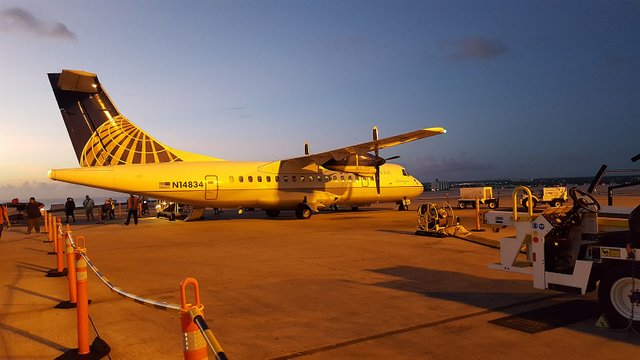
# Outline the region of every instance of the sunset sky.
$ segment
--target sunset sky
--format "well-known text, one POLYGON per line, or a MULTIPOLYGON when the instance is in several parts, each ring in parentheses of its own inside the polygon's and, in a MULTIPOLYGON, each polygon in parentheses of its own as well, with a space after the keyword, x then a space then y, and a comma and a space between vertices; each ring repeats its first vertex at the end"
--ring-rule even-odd
POLYGON ((423 181, 572 176, 592 176, 603 162, 617 168, 639 167, 628 160, 640 152, 640 1, 352 1, 111 1, 4 1, 0 5, 0 147, 0 200, 30 196, 49 198, 95 194, 95 190, 52 182, 46 176, 48 169, 79 166, 45 74, 67 68, 97 72, 99 79, 121 112, 137 125, 171 147, 231 160, 273 160, 303 155, 305 140, 315 153, 367 141, 375 124, 387 136, 431 126, 445 126, 447 134, 386 150, 381 156, 401 155, 397 161, 423 181))

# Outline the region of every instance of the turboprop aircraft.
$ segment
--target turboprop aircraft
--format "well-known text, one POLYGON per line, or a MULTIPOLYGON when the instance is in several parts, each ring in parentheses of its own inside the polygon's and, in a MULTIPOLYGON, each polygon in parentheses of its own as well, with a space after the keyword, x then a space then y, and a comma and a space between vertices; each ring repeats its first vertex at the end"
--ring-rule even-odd
POLYGON ((399 135, 378 139, 378 130, 374 127, 372 141, 311 155, 305 143, 305 155, 289 159, 266 162, 247 162, 229 161, 175 149, 163 144, 140 129, 119 112, 99 81, 96 74, 77 70, 64 70, 60 72, 47 74, 80 165, 79 168, 53 169, 48 172, 49 179, 120 192, 130 193, 187 204, 193 207, 191 218, 200 218, 205 207, 226 208, 257 208, 265 210, 269 217, 278 216, 281 210, 294 210, 298 219, 306 219, 319 210, 334 205, 363 206, 379 202, 396 202, 401 209, 406 209, 409 200, 424 192, 422 184, 399 165, 386 163, 387 159, 379 157, 379 150, 447 132, 440 127, 422 129, 399 135))

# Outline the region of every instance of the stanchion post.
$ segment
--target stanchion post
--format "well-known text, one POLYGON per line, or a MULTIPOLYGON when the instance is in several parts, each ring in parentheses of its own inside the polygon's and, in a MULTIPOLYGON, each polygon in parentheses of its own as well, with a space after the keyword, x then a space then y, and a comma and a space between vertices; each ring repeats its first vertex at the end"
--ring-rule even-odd
POLYGON ((88 286, 87 282, 88 278, 87 267, 87 263, 81 254, 86 252, 85 248, 80 246, 78 241, 76 251, 75 249, 77 259, 76 264, 76 278, 77 300, 77 324, 78 346, 78 355, 85 355, 90 352, 89 337, 89 325, 88 302, 88 286))
POLYGON ((183 352, 185 360, 199 360, 208 359, 208 353, 206 340, 193 320, 190 312, 192 308, 197 308, 201 313, 204 307, 200 302, 198 282, 193 278, 186 278, 180 283, 181 297, 181 308, 179 313, 181 328, 183 335, 183 352), (186 303, 186 287, 191 284, 194 288, 194 298, 195 304, 186 303))
POLYGON ((56 305, 55 308, 61 308, 65 309, 70 308, 76 308, 77 304, 77 295, 76 272, 75 255, 74 250, 71 243, 71 231, 67 223, 67 229, 64 237, 66 245, 66 254, 67 264, 68 274, 67 272, 69 295, 69 301, 63 301, 56 305))
POLYGON ((64 268, 63 260, 62 247, 62 239, 59 235, 59 229, 61 229, 62 225, 59 218, 53 216, 53 222, 52 230, 53 234, 54 246, 56 257, 56 269, 49 270, 46 274, 47 277, 61 277, 67 275, 68 270, 64 268))
POLYGON ((48 232, 48 225, 46 220, 48 215, 48 212, 45 210, 43 210, 43 214, 41 215, 43 215, 44 223, 44 228, 45 232, 48 232))

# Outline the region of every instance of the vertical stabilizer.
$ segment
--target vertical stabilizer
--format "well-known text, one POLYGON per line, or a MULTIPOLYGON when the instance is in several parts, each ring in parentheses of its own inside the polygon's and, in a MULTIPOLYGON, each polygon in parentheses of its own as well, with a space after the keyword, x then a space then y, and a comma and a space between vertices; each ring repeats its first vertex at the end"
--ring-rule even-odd
POLYGON ((132 123, 119 112, 100 83, 96 74, 75 70, 62 70, 62 73, 52 73, 48 74, 54 94, 74 148, 76 155, 81 166, 94 166, 160 163, 164 162, 220 160, 215 158, 186 152, 170 148, 159 142, 132 123))

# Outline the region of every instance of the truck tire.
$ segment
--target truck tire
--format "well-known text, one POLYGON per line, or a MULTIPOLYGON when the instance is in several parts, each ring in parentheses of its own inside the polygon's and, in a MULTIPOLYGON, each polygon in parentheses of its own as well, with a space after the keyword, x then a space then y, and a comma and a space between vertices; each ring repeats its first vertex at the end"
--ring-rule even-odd
POLYGON ((497 207, 497 203, 495 201, 492 201, 488 202, 488 207, 491 209, 495 209, 497 207))
POLYGON ((458 205, 460 209, 464 209, 466 208, 466 204, 463 202, 459 202, 458 205))
POLYGON ((598 290, 598 297, 604 313, 611 327, 616 328, 623 328, 630 325, 631 322, 636 325, 640 322, 640 304, 636 303, 632 316, 632 305, 630 297, 633 293, 633 298, 637 299, 640 295, 640 264, 636 264, 635 276, 631 277, 631 268, 627 266, 621 266, 613 268, 604 275, 600 282, 598 290), (631 290, 635 279, 635 292, 631 290))
POLYGON ((265 212, 268 217, 278 217, 280 213, 280 210, 278 209, 269 209, 265 210, 265 212))
POLYGON ((563 205, 564 201, 560 199, 555 199, 551 202, 551 206, 554 207, 559 207, 563 205))
MULTIPOLYGON (((522 202, 522 205, 524 209, 528 211, 528 197, 525 197, 522 202)), ((535 198, 533 199, 532 200, 532 205, 534 209, 537 205, 537 202, 535 198)))

